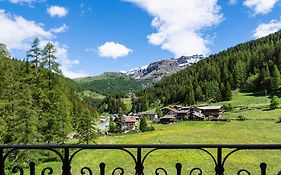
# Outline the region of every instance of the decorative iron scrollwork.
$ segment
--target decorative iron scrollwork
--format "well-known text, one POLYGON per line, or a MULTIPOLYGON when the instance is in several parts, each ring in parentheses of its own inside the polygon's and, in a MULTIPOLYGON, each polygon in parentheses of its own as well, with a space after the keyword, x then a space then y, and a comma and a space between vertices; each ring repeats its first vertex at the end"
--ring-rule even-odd
MULTIPOLYGON (((71 167, 72 161, 82 150, 96 150, 100 149, 105 150, 120 150, 128 154, 134 162, 135 170, 135 175, 144 175, 144 165, 146 160, 154 151, 161 150, 174 150, 178 149, 185 150, 200 150, 208 154, 214 164, 214 170, 217 175, 223 175, 225 170, 225 164, 230 156, 239 151, 244 150, 281 150, 281 144, 247 145, 217 145, 215 144, 211 145, 207 144, 183 145, 170 145, 166 144, 160 145, 128 145, 122 144, 120 145, 0 145, 0 175, 5 175, 5 165, 6 159, 15 158, 10 156, 24 150, 48 150, 53 152, 59 157, 62 164, 63 175, 72 175, 71 167), (213 154, 215 150, 217 154, 213 154), (227 151, 223 154, 226 149, 227 151)), ((22 175, 24 174, 24 169, 19 166, 12 167, 12 173, 22 175)), ((83 175, 93 175, 93 171, 88 167, 83 167, 80 172, 83 175)), ((260 163, 260 175, 266 175, 267 167, 267 163, 260 163)), ((50 166, 41 170, 41 175, 49 174, 48 175, 53 174, 53 170, 50 166)), ((119 166, 112 171, 112 175, 118 174, 123 175, 125 170, 119 166)), ((203 174, 203 170, 199 168, 193 168, 189 173, 189 175, 197 174, 201 175, 203 174)), ((30 161, 29 168, 30 175, 35 175, 35 163, 30 161)), ((182 163, 176 163, 176 175, 182 175, 182 163)), ((158 168, 154 171, 156 175, 164 174, 167 175, 167 171, 163 168, 158 168)), ((238 175, 252 175, 247 169, 242 169, 237 172, 238 175)), ((100 163, 100 175, 105 175, 105 163, 100 163)), ((279 171, 277 175, 281 175, 281 171, 279 171)))
POLYGON ((89 174, 89 175, 93 175, 92 170, 88 167, 83 167, 80 172, 81 172, 82 175, 86 174, 86 170, 89 174))
POLYGON ((195 172, 198 172, 198 175, 202 175, 203 173, 202 169, 198 168, 194 168, 191 170, 189 175, 192 175, 194 171, 195 172))
POLYGON ((155 170, 155 174, 158 175, 160 175, 159 171, 160 172, 161 171, 165 173, 165 175, 168 175, 167 171, 163 168, 158 168, 155 170))
POLYGON ((120 167, 118 167, 114 169, 112 173, 112 175, 115 175, 115 171, 116 172, 120 171, 120 175, 123 175, 124 173, 124 169, 120 167))
POLYGON ((45 175, 46 171, 48 171, 48 175, 54 174, 53 173, 53 169, 51 167, 47 167, 43 169, 41 173, 41 175, 45 175))
POLYGON ((14 166, 12 169, 12 173, 18 173, 18 171, 20 175, 24 175, 24 171, 23 168, 22 168, 18 166, 14 166))
POLYGON ((245 173, 248 175, 252 175, 251 174, 248 170, 244 169, 242 169, 238 171, 237 175, 241 175, 245 173))

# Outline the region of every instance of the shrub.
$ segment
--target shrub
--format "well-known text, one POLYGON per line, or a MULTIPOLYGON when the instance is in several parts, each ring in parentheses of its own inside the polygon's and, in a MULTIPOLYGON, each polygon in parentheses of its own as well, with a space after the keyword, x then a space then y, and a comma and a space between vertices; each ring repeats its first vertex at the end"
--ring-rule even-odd
POLYGON ((225 110, 225 111, 230 112, 228 111, 233 111, 234 108, 232 104, 228 103, 226 104, 224 104, 223 107, 225 110))
POLYGON ((148 129, 146 119, 145 117, 141 117, 140 121, 139 130, 143 132, 148 131, 148 129))
POLYGON ((278 107, 280 104, 279 98, 275 95, 271 98, 270 104, 270 108, 273 109, 274 109, 278 108, 278 107))
POLYGON ((237 118, 238 121, 245 121, 246 119, 247 118, 241 115, 240 114, 237 118))

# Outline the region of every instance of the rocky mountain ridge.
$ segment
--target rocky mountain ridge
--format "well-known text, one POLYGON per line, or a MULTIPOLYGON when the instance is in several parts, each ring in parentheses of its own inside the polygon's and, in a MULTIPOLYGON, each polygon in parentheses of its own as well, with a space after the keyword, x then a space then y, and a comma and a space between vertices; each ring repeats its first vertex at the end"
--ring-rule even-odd
POLYGON ((10 54, 6 45, 7 44, 1 43, 0 44, 0 54, 3 55, 10 56, 10 54))
POLYGON ((182 56, 178 58, 172 58, 164 60, 157 61, 152 63, 148 65, 133 69, 127 72, 125 72, 125 74, 132 78, 137 79, 144 79, 153 80, 154 82, 158 81, 165 76, 172 73, 177 72, 177 71, 187 67, 196 62, 197 62, 203 58, 203 55, 194 55, 192 56, 182 56))

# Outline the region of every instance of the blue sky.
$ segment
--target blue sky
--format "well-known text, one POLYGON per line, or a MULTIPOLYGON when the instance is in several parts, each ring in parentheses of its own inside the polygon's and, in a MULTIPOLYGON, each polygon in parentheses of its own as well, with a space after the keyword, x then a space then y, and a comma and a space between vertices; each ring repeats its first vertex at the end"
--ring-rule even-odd
POLYGON ((145 65, 157 60, 185 55, 202 54, 206 56, 223 50, 236 44, 264 36, 281 29, 281 0, 169 0, 89 0, 85 1, 79 0, 0 0, 0 42, 6 43, 12 55, 20 59, 24 58, 26 51, 35 37, 40 38, 42 46, 48 42, 52 42, 57 48, 57 56, 64 75, 72 78, 89 75, 97 75, 104 72, 115 71, 115 72, 128 70, 145 65))

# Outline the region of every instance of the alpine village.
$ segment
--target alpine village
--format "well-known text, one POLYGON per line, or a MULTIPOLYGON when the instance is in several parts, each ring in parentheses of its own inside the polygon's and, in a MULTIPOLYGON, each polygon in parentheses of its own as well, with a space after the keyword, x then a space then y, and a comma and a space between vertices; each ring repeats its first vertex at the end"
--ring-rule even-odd
MULTIPOLYGON (((64 149, 61 155, 67 155, 64 145, 73 145, 74 151, 79 149, 74 146, 85 145, 82 149, 92 145, 145 144, 159 144, 163 146, 154 147, 161 150, 152 153, 142 165, 146 167, 142 170, 138 165, 139 160, 132 161, 129 154, 122 152, 123 147, 105 147, 111 151, 97 149, 81 151, 73 160, 71 164, 71 170, 72 174, 110 174, 143 174, 177 174, 181 171, 186 174, 218 174, 223 174, 223 170, 213 168, 212 159, 205 152, 217 156, 216 149, 209 152, 208 148, 218 148, 210 146, 200 152, 197 148, 204 149, 198 146, 187 149, 174 149, 166 150, 165 144, 239 144, 246 147, 237 147, 236 151, 242 149, 251 149, 237 154, 230 157, 225 165, 216 163, 216 167, 221 166, 231 174, 251 174, 260 174, 265 175, 262 161, 268 164, 267 174, 280 174, 281 149, 261 151, 244 145, 251 144, 278 144, 281 140, 281 74, 281 30, 261 38, 236 45, 220 52, 207 56, 197 55, 163 59, 149 64, 149 65, 124 72, 106 72, 101 75, 84 77, 72 79, 64 77, 56 55, 57 49, 53 43, 47 43, 42 47, 39 39, 35 37, 24 58, 15 58, 8 50, 9 46, 4 43, 0 44, 0 136, 2 155, 4 150, 5 159, 0 156, 1 161, 0 168, 5 166, 5 170, 0 173, 11 174, 41 174, 71 174, 65 170, 66 159, 55 154, 60 149, 64 149), (47 145, 41 149, 24 149, 19 152, 20 146, 10 150, 4 145, 47 145), (54 148, 48 147, 49 145, 60 145, 54 148), (158 170, 157 167, 166 167, 158 170)), ((226 147, 222 154, 218 152, 219 156, 226 156, 234 147, 226 147)), ((125 150, 131 154, 137 155, 133 148, 140 148, 132 146, 125 150)), ((148 146, 143 148, 154 148, 148 146)))

